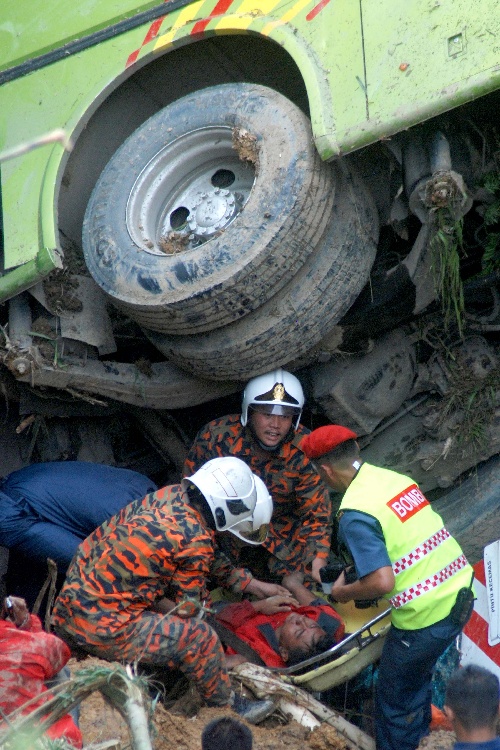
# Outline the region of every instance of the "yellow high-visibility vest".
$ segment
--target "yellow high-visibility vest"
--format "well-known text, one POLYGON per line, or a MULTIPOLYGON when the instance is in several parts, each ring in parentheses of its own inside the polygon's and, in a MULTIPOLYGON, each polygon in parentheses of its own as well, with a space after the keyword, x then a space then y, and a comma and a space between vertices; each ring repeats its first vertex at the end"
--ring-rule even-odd
POLYGON ((345 510, 356 510, 376 518, 380 523, 395 577, 395 586, 387 596, 393 606, 392 621, 395 626, 404 629, 418 629, 434 624, 447 616, 455 602, 459 588, 470 586, 473 571, 456 540, 447 532, 440 517, 411 478, 386 469, 363 463, 358 473, 346 491, 339 509, 339 515, 345 510))

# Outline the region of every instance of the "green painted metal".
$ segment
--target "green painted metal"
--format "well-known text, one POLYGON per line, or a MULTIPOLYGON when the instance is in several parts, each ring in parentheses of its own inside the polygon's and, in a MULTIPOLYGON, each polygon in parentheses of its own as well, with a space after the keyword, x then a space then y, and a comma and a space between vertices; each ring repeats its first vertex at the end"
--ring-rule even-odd
POLYGON ((0 71, 34 57, 50 51, 84 35, 91 34, 123 20, 134 16, 142 11, 161 5, 161 0, 88 0, 76 3, 59 2, 52 0, 42 3, 32 1, 2 0, 0 12, 0 71))
POLYGON ((5 301, 28 289, 50 273, 53 270, 62 266, 60 257, 57 251, 42 246, 38 251, 34 259, 12 270, 1 279, 1 289, 2 301, 5 301))
MULTIPOLYGON (((83 127, 111 83, 122 77, 132 38, 133 44, 140 45, 146 31, 142 28, 114 40, 110 40, 54 65, 48 66, 0 87, 0 112, 10 112, 1 124, 0 139, 0 150, 15 146, 61 126, 69 136, 77 138, 78 130, 83 127), (121 64, 117 70, 117 57, 121 64)), ((4 268, 9 269, 34 259, 45 238, 57 247, 57 230, 55 219, 57 188, 66 157, 61 146, 44 146, 19 159, 5 162, 1 172, 4 234, 4 268)), ((0 299, 4 298, 3 291, 5 276, 0 281, 0 299)))
MULTIPOLYGON (((75 39, 88 38, 88 47, 57 60, 47 57, 41 66, 0 86, 0 151, 60 127, 76 140, 98 105, 138 67, 206 35, 249 33, 278 43, 295 61, 303 77, 309 100, 314 139, 322 159, 330 159, 377 141, 500 87, 500 17, 496 0, 405 0, 260 0, 232 0, 224 13, 214 13, 218 0, 178 1, 148 40, 149 22, 99 42, 98 32, 146 10, 160 7, 158 0, 145 1, 133 0, 82 0, 77 4, 5 0, 0 6, 0 71, 50 53, 75 39)), ((57 195, 68 156, 60 145, 45 146, 2 165, 1 175, 5 273, 0 279, 0 302, 36 282, 58 263, 57 195)))

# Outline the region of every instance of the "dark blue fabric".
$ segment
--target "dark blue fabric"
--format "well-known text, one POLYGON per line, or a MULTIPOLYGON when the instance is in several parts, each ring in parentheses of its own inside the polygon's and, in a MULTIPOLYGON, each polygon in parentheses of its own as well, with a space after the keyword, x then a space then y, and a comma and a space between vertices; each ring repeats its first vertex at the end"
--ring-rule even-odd
POLYGON ((495 739, 485 742, 480 742, 478 743, 474 742, 470 743, 460 742, 455 743, 454 750, 500 750, 500 737, 496 737, 495 739))
POLYGON ((391 562, 388 554, 383 533, 379 521, 372 516, 358 511, 348 510, 342 512, 339 523, 339 541, 348 548, 353 558, 357 574, 359 578, 363 577, 382 567, 390 566, 391 562))
POLYGON ((11 548, 15 547, 30 557, 44 559, 51 557, 67 567, 78 544, 98 526, 127 504, 157 489, 155 483, 145 476, 130 470, 92 463, 69 461, 33 464, 10 474, 2 480, 0 488, 0 544, 11 548))
POLYGON ((7 547, 11 547, 23 540, 33 524, 36 523, 37 517, 34 516, 26 502, 19 498, 15 500, 0 490, 0 545, 7 547))
POLYGON ((376 689, 376 745, 378 750, 415 750, 421 740, 428 732, 431 719, 431 687, 433 670, 437 661, 461 631, 448 617, 439 622, 425 628, 413 630, 402 630, 392 626, 386 638, 379 665, 376 689))
MULTIPOLYGON (((39 562, 46 574, 47 570, 46 561, 48 557, 56 562, 59 571, 65 573, 82 538, 52 523, 44 522, 35 522, 30 528, 24 539, 15 546, 15 552, 23 554, 30 563, 30 572, 33 568, 33 563, 39 562)), ((18 559, 17 555, 12 555, 12 563, 18 559)))

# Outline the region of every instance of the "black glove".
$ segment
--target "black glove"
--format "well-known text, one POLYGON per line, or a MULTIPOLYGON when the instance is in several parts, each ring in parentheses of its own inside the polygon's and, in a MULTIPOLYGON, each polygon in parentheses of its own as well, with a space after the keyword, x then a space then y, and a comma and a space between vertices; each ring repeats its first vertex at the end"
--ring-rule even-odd
MULTIPOLYGON (((322 583, 334 583, 338 578, 342 572, 344 572, 346 584, 354 583, 358 578, 354 565, 346 566, 340 559, 336 558, 320 570, 320 576, 322 583)), ((368 608, 374 604, 376 600, 366 600, 355 600, 355 607, 361 609, 368 608)))

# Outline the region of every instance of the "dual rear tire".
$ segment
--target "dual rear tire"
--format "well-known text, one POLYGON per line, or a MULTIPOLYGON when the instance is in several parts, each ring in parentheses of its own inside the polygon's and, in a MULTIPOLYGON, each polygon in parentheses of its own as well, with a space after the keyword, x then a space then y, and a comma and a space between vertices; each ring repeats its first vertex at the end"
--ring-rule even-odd
POLYGON ((86 263, 93 277, 117 307, 134 319, 163 354, 189 371, 216 380, 245 379, 296 359, 312 348, 345 313, 367 280, 375 255, 378 227, 373 201, 358 176, 344 163, 333 166, 321 161, 314 146, 309 120, 292 102, 273 90, 253 84, 226 84, 202 90, 174 102, 149 119, 120 147, 101 174, 86 211, 83 230, 83 244, 86 263))

